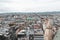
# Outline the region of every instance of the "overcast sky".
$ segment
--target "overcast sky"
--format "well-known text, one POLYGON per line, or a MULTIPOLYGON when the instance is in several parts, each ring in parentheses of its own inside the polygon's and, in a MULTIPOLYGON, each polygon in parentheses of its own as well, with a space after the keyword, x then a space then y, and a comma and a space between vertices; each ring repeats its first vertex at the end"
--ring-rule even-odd
POLYGON ((39 12, 52 11, 60 11, 60 0, 0 0, 0 12, 39 12))

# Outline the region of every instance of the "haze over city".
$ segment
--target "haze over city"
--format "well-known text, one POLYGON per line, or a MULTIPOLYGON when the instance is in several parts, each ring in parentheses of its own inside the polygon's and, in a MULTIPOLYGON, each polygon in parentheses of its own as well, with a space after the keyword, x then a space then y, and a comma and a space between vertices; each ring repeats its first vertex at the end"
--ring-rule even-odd
POLYGON ((0 0, 0 13, 5 12, 41 12, 54 11, 60 11, 60 0, 0 0))

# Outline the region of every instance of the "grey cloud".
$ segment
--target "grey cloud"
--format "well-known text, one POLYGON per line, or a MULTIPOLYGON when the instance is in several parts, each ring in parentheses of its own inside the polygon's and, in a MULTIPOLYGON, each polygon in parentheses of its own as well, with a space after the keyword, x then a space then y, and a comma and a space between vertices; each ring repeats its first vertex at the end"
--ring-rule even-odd
POLYGON ((43 3, 40 3, 41 0, 26 0, 26 1, 22 0, 22 1, 20 0, 22 3, 17 3, 17 2, 19 2, 19 0, 0 0, 0 12, 11 12, 11 11, 15 11, 15 8, 16 10, 21 11, 24 8, 24 10, 23 11, 37 11, 37 10, 42 10, 42 11, 49 10, 51 11, 51 10, 53 11, 53 10, 58 10, 59 9, 60 10, 60 7, 58 7, 59 6, 59 3, 58 3, 58 6, 56 2, 60 2, 60 0, 51 0, 48 3, 46 3, 47 0, 44 1, 44 0, 42 1, 43 3), (13 4, 12 3, 14 2, 14 3, 16 3, 15 5, 13 4), (34 2, 34 3, 31 3, 31 2, 34 2), (24 1, 24 4, 23 1, 24 1), (16 2, 16 1, 18 1, 16 2), (34 4, 32 5, 32 4, 34 4), (28 6, 28 5, 30 5, 28 6), (51 5, 53 5, 51 6, 51 5), (15 6, 17 6, 15 7, 15 6), (36 7, 38 7, 36 8, 36 7), (39 9, 39 8, 41 8, 39 9), (11 2, 12 2, 12 3, 11 2), (45 3, 44 3, 45 2, 45 3), (56 3, 56 4, 55 4, 56 3), (21 4, 21 5, 20 4, 21 4), (20 5, 20 6, 19 5, 20 5), (31 7, 30 7, 31 6, 31 7), (33 7, 34 7, 34 8, 33 7), (44 8, 44 9, 43 9, 44 8))
POLYGON ((9 0, 0 0, 1 3, 5 3, 8 2, 6 3, 11 2, 13 1, 9 0))

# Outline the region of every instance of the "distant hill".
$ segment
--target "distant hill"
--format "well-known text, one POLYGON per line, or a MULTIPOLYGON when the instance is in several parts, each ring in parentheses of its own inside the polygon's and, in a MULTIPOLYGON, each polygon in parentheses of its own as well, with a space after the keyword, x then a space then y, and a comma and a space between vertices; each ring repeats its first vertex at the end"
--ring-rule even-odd
POLYGON ((56 11, 52 12, 14 12, 4 13, 0 13, 0 16, 2 14, 6 15, 17 14, 60 14, 60 11, 56 11))

